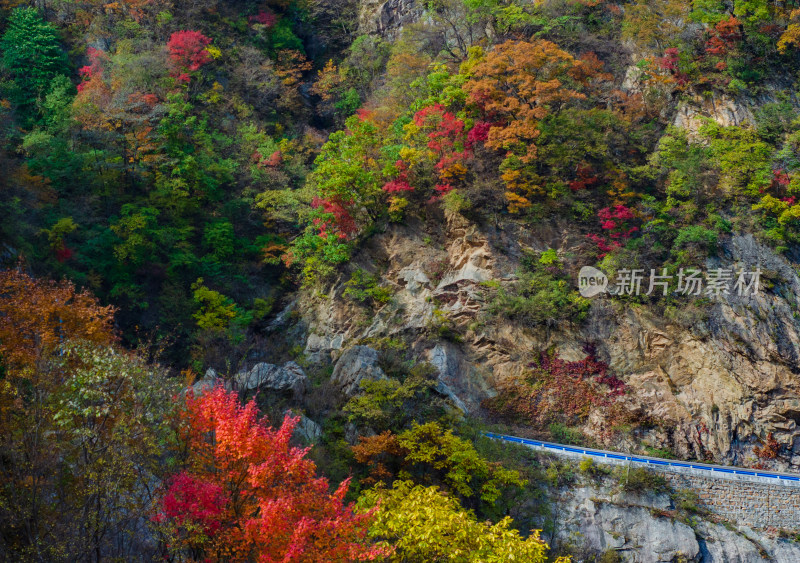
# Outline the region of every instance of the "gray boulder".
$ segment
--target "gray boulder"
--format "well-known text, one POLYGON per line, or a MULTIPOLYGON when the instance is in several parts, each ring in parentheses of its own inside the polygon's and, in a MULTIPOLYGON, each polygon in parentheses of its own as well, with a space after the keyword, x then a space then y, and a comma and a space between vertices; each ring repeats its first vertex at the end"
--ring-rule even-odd
POLYGON ((438 373, 436 391, 452 400, 456 407, 464 412, 473 412, 478 409, 481 402, 490 395, 486 380, 458 347, 450 342, 440 342, 432 349, 427 352, 428 360, 438 373))
POLYGON ((304 394, 308 387, 309 381, 303 370, 297 363, 290 361, 281 366, 264 363, 258 363, 248 371, 242 371, 234 377, 238 389, 245 391, 264 389, 285 393, 293 393, 296 397, 304 394))
POLYGON ((202 394, 204 391, 213 389, 218 383, 224 383, 213 368, 208 368, 204 376, 191 385, 192 392, 196 395, 202 394))
MULTIPOLYGON (((297 425, 294 431, 295 436, 299 437, 305 444, 313 444, 318 442, 322 436, 322 429, 320 425, 311 419, 301 414, 297 425)), ((290 416, 294 416, 291 411, 286 411, 290 416)))
POLYGON ((366 379, 373 380, 388 379, 378 364, 378 351, 366 346, 354 346, 343 353, 335 365, 332 376, 332 382, 340 387, 346 395, 351 396, 357 394, 360 390, 360 383, 366 379))
POLYGON ((704 521, 698 521, 697 533, 702 536, 701 549, 704 563, 764 563, 768 561, 774 563, 792 563, 800 561, 800 547, 794 541, 755 531, 745 527, 728 529, 722 525, 704 521))
POLYGON ((345 440, 349 445, 356 445, 359 441, 360 434, 355 424, 351 422, 346 423, 344 428, 345 440))

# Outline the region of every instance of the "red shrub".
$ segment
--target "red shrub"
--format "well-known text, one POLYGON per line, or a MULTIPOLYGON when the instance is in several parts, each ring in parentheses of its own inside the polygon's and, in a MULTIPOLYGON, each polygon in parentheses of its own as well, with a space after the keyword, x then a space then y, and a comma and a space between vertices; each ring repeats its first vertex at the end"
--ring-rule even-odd
POLYGON ((82 92, 89 82, 91 82, 93 78, 101 79, 103 70, 103 62, 107 57, 106 53, 90 46, 87 50, 87 55, 91 64, 81 67, 78 71, 82 79, 82 81, 77 87, 78 92, 82 92))
POLYGON ((62 246, 55 250, 55 256, 58 261, 62 263, 70 259, 74 254, 73 250, 66 246, 62 244, 62 246))
POLYGON ((344 202, 332 200, 327 200, 317 197, 312 200, 312 208, 317 209, 321 208, 323 212, 330 215, 330 218, 317 218, 312 222, 319 228, 319 237, 327 239, 330 233, 342 240, 346 240, 356 233, 358 229, 354 219, 346 207, 352 206, 352 202, 344 202))
POLYGON ((578 165, 576 172, 576 178, 569 183, 569 188, 573 191, 578 191, 589 187, 595 184, 599 181, 591 166, 587 165, 578 165))
POLYGON ((396 178, 384 184, 382 190, 388 193, 394 193, 406 191, 412 191, 415 189, 408 183, 408 166, 403 160, 396 160, 395 167, 399 172, 396 178))
POLYGON ((170 62, 173 67, 173 74, 179 81, 188 82, 189 78, 188 72, 198 70, 204 65, 213 60, 206 47, 211 43, 211 39, 196 31, 179 31, 172 34, 167 44, 170 62))
MULTIPOLYGON (((281 165, 282 161, 282 153, 278 150, 276 150, 268 157, 259 160, 258 166, 262 167, 271 168, 276 168, 281 165)), ((260 159, 260 153, 259 156, 260 159)))
POLYGON ((665 70, 669 71, 675 80, 680 85, 685 85, 688 81, 688 75, 687 75, 679 70, 679 49, 673 47, 665 50, 664 57, 659 60, 660 66, 665 70))
POLYGON ((470 150, 475 144, 485 142, 488 138, 489 131, 492 127, 492 123, 485 121, 477 121, 467 134, 467 140, 466 145, 470 150))
POLYGON ((569 424, 581 423, 586 420, 593 407, 610 407, 616 397, 625 394, 625 384, 609 370, 609 366, 595 357, 593 348, 586 347, 587 356, 583 360, 572 362, 564 361, 555 353, 543 353, 538 362, 528 365, 531 371, 524 381, 515 381, 504 385, 497 396, 484 402, 486 408, 499 417, 527 423, 539 427, 546 427, 549 423, 557 421, 569 424), (607 386, 607 392, 601 386, 607 386))
POLYGON ((267 27, 272 27, 276 23, 277 19, 275 15, 262 10, 258 14, 249 16, 248 19, 251 24, 259 24, 263 25, 267 27))
POLYGON ((728 19, 719 21, 709 33, 709 38, 706 43, 705 49, 708 54, 719 56, 725 56, 735 45, 742 37, 740 31, 740 21, 731 15, 728 19))
POLYGON ((599 211, 597 215, 601 222, 601 230, 606 231, 603 237, 592 233, 586 236, 598 245, 598 249, 602 252, 601 257, 614 249, 623 246, 623 242, 631 238, 632 234, 639 229, 635 226, 630 226, 628 222, 634 219, 633 213, 630 209, 623 205, 618 205, 611 208, 604 208, 599 211))

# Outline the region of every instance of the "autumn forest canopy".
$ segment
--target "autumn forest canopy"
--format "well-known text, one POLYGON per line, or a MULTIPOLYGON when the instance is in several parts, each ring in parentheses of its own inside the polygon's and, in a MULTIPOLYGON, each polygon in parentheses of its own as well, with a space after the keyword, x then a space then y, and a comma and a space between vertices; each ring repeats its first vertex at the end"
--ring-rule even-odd
MULTIPOLYGON (((297 303, 337 303, 366 330, 398 289, 381 277, 391 257, 380 241, 413 230, 432 248, 443 225, 469 224, 500 241, 523 232, 567 232, 575 252, 523 249, 511 283, 480 280, 482 313, 530 331, 582 323, 591 305, 576 290, 573 275, 579 265, 670 271, 703 263, 730 233, 748 233, 779 255, 795 256, 800 240, 800 106, 795 95, 800 68, 800 2, 755 0, 402 0, 391 18, 358 0, 40 0, 0 0, 0 559, 12 561, 115 561, 128 560, 305 562, 366 561, 550 561, 573 552, 548 548, 554 534, 544 487, 565 485, 560 467, 536 464, 524 452, 505 450, 480 435, 485 423, 524 426, 558 441, 584 440, 575 429, 602 412, 604 440, 658 424, 624 403, 628 385, 588 343, 579 359, 562 359, 554 348, 533 352, 523 377, 502 384, 474 409, 459 404, 404 332, 358 341, 380 351, 380 377, 358 379, 349 392, 333 384, 335 354, 321 362, 307 352, 307 320, 297 303), (303 383, 270 392, 235 379, 259 362, 297 366, 303 383), (757 98, 746 119, 715 120, 703 115, 675 118, 680 102, 715 107, 757 98)), ((436 303, 417 342, 461 344, 469 332, 436 303)), ((646 307, 684 323, 701 307, 672 296, 628 296, 625 306, 646 307)), ((450 265, 433 263, 424 279, 439 284, 450 265)))

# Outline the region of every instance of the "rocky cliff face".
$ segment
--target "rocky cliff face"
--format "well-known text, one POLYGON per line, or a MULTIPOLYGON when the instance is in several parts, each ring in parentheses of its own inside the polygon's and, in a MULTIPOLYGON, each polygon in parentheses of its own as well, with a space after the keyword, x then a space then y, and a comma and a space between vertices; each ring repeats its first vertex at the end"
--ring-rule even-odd
MULTIPOLYGON (((762 272, 762 290, 752 298, 730 294, 693 310, 665 312, 603 295, 593 299, 586 319, 579 324, 528 326, 486 313, 490 287, 507 287, 515 281, 524 251, 554 249, 561 258, 578 255, 586 239, 566 224, 544 223, 530 231, 505 224, 477 224, 455 213, 438 220, 395 225, 370 239, 351 264, 376 275, 392 293, 392 300, 369 311, 343 297, 349 271, 322 292, 301 294, 291 308, 300 313, 296 324, 285 314, 277 326, 288 327, 305 342, 305 358, 313 364, 333 364, 342 357, 373 358, 364 348, 386 339, 403 342, 416 361, 428 361, 438 373, 437 390, 464 412, 481 417, 483 400, 494 396, 505 382, 520 377, 541 351, 554 350, 565 360, 583 359, 585 343, 593 343, 598 354, 627 385, 626 406, 658 423, 608 443, 603 412, 593 412, 582 431, 610 448, 641 452, 644 445, 672 450, 677 456, 746 466, 761 465, 780 470, 800 471, 800 370, 800 320, 796 311, 800 280, 794 263, 747 234, 735 233, 722 239, 716 253, 705 261, 704 267, 762 272), (759 460, 753 452, 771 433, 782 449, 776 460, 759 460)), ((668 509, 665 498, 629 499, 584 487, 572 490, 564 505, 564 527, 557 538, 563 543, 576 533, 597 553, 613 548, 635 561, 726 561, 799 560, 795 544, 735 531, 705 520, 694 526, 653 515, 653 510, 668 509)), ((740 99, 727 94, 690 98, 666 105, 667 121, 695 135, 706 118, 725 126, 754 123, 758 106, 775 101, 778 86, 764 88, 760 99, 740 99)), ((359 30, 392 39, 403 27, 424 17, 420 5, 412 0, 364 1, 360 7, 359 30)), ((365 375, 348 363, 335 376, 350 394, 361 377, 374 377, 375 360, 365 375)), ((621 89, 630 92, 639 89, 637 67, 631 66, 622 78, 621 89)))
MULTIPOLYGON (((756 463, 751 449, 771 432, 789 454, 771 464, 779 469, 800 467, 797 421, 800 416, 797 364, 800 353, 800 323, 795 313, 800 279, 790 263, 748 235, 735 235, 722 242, 717 255, 707 259, 706 270, 719 267, 747 270, 762 269, 762 290, 754 297, 741 297, 733 293, 710 304, 699 318, 672 320, 646 307, 628 305, 608 296, 593 299, 587 319, 583 324, 528 328, 499 317, 486 317, 487 282, 506 284, 513 280, 522 248, 554 248, 566 256, 581 242, 577 236, 554 225, 526 235, 475 225, 459 216, 449 216, 440 233, 426 233, 422 225, 395 226, 375 238, 356 260, 358 266, 381 274, 382 281, 395 292, 391 301, 369 315, 342 297, 344 277, 324 295, 302 297, 299 306, 307 329, 305 354, 314 362, 329 362, 355 345, 387 337, 406 341, 417 360, 430 362, 438 371, 440 389, 464 410, 479 415, 481 401, 494 395, 502 381, 521 375, 537 353, 554 347, 564 359, 582 359, 584 343, 594 343, 600 355, 626 383, 629 392, 624 401, 661 423, 641 436, 643 441, 657 447, 668 447, 680 456, 746 465, 756 463), (447 339, 440 336, 442 326, 451 326, 460 337, 447 339)), ((593 416, 584 431, 601 440, 602 416, 593 416)), ((636 448, 636 443, 606 444, 620 448, 636 448)))
POLYGON ((414 0, 362 0, 359 5, 358 23, 359 34, 376 34, 388 39, 396 38, 403 26, 418 20, 424 12, 420 4, 414 0))
MULTIPOLYGON (((800 356, 800 323, 796 311, 800 279, 793 264, 747 234, 735 234, 721 241, 718 252, 704 263, 705 271, 719 267, 763 272, 762 291, 753 297, 726 296, 693 313, 680 310, 671 315, 606 297, 595 298, 583 324, 530 327, 486 315, 487 283, 502 287, 514 282, 524 250, 555 249, 561 257, 578 255, 586 239, 567 224, 544 223, 530 232, 507 222, 491 225, 473 223, 453 212, 437 221, 390 226, 385 233, 375 236, 353 261, 354 266, 376 274, 393 293, 391 301, 368 315, 343 297, 347 272, 323 294, 303 295, 296 304, 303 319, 296 330, 305 340, 305 357, 316 363, 330 362, 352 346, 385 338, 398 338, 409 344, 416 359, 430 362, 439 372, 439 389, 463 410, 476 414, 482 401, 494 395, 503 382, 523 375, 528 364, 542 351, 553 348, 566 360, 580 360, 586 343, 593 343, 599 355, 627 383, 629 408, 660 422, 637 439, 654 447, 669 448, 679 456, 743 465, 766 463, 755 458, 752 449, 772 433, 782 447, 783 456, 766 464, 777 469, 800 469, 800 408, 798 360, 800 356), (458 333, 456 339, 440 337, 452 328, 458 333)), ((775 101, 780 84, 765 88, 759 99, 740 99, 721 94, 689 99, 664 107, 674 125, 695 133, 706 118, 727 125, 753 124, 758 106, 775 101)), ((422 18, 422 10, 415 2, 393 0, 381 3, 361 3, 360 29, 392 38, 404 25, 422 18)), ((622 90, 638 91, 640 71, 632 64, 621 79, 622 90)), ((601 440, 604 423, 602 413, 595 413, 584 430, 588 435, 601 440)), ((628 449, 638 446, 630 442, 605 445, 628 449)))
POLYGON ((551 543, 566 551, 571 551, 577 560, 584 560, 600 554, 615 553, 625 560, 639 563, 686 562, 722 563, 791 562, 800 559, 800 546, 774 533, 757 532, 745 527, 740 528, 699 515, 682 515, 669 495, 662 493, 628 493, 619 490, 609 478, 599 483, 578 485, 565 490, 559 495, 560 509, 557 515, 556 529, 551 543))

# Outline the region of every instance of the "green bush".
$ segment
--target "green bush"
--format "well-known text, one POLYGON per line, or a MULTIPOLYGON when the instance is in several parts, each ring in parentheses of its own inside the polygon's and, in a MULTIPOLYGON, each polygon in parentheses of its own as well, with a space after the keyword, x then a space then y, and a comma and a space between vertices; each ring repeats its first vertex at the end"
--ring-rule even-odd
POLYGON ((616 550, 612 549, 608 549, 598 558, 597 563, 622 563, 623 559, 621 555, 616 550))
POLYGON ((500 314, 529 325, 550 324, 565 321, 579 322, 585 318, 590 305, 589 301, 581 296, 572 288, 567 280, 559 279, 542 268, 535 271, 521 271, 517 282, 510 289, 500 288, 489 306, 489 313, 500 314))
POLYGON ((429 324, 429 328, 437 338, 451 341, 452 342, 462 342, 463 338, 458 329, 458 327, 452 318, 444 311, 438 308, 433 310, 433 314, 429 324))
POLYGON ((539 259, 539 263, 545 266, 550 266, 559 263, 558 253, 553 248, 549 248, 540 255, 539 259))
POLYGON ((545 477, 550 486, 558 488, 570 485, 574 482, 576 477, 571 463, 553 459, 545 470, 545 477))
POLYGON ((361 384, 361 393, 351 398, 342 409, 348 416, 348 420, 362 426, 367 426, 376 431, 405 429, 414 421, 426 421, 440 419, 445 415, 448 402, 435 392, 436 381, 435 377, 428 368, 428 364, 421 363, 411 368, 403 379, 363 380, 361 384))
POLYGON ((606 466, 597 464, 590 458, 583 458, 579 464, 579 471, 583 474, 589 477, 595 478, 611 474, 611 470, 606 466))
POLYGON ((640 493, 645 493, 649 492, 658 493, 663 493, 668 491, 669 487, 665 477, 647 469, 642 467, 635 468, 618 468, 618 474, 621 481, 622 487, 625 492, 640 493))
POLYGON ((690 225, 680 229, 672 245, 671 254, 675 257, 678 264, 694 266, 701 264, 707 255, 711 253, 716 249, 718 242, 718 237, 717 233, 699 225, 690 225))
POLYGON ((341 112, 344 116, 349 116, 359 108, 362 102, 357 90, 354 88, 350 88, 344 92, 341 99, 335 103, 335 108, 341 112))
POLYGON ((469 199, 456 189, 446 194, 442 199, 444 207, 452 213, 460 213, 469 210, 472 205, 469 199))
POLYGON ((766 142, 774 145, 778 145, 789 130, 795 113, 791 103, 785 101, 766 104, 758 109, 755 113, 756 126, 759 137, 766 142))
POLYGON ((717 246, 718 238, 718 234, 699 225, 692 225, 680 229, 676 238, 673 244, 673 250, 678 250, 690 244, 698 245, 709 251, 717 246))
POLYGON ((561 423, 556 422, 549 425, 548 429, 554 441, 559 443, 579 445, 586 444, 587 440, 583 432, 576 428, 571 428, 561 423))
POLYGON ((256 298, 253 300, 252 313, 254 320, 262 320, 270 314, 275 304, 275 297, 270 297, 266 299, 260 298, 256 298))
POLYGON ((662 458, 667 459, 676 459, 676 457, 671 451, 664 449, 657 448, 650 446, 645 445, 644 448, 649 456, 662 458))
POLYGON ((391 299, 392 293, 390 289, 385 287, 380 287, 378 284, 380 280, 377 276, 371 275, 358 268, 352 275, 350 280, 345 283, 345 289, 343 293, 345 297, 357 302, 364 303, 371 301, 375 304, 385 304, 391 299))
POLYGON ((699 505, 699 497, 696 492, 686 489, 682 489, 682 490, 675 492, 672 496, 673 501, 678 509, 690 513, 696 514, 704 512, 702 508, 699 505))

